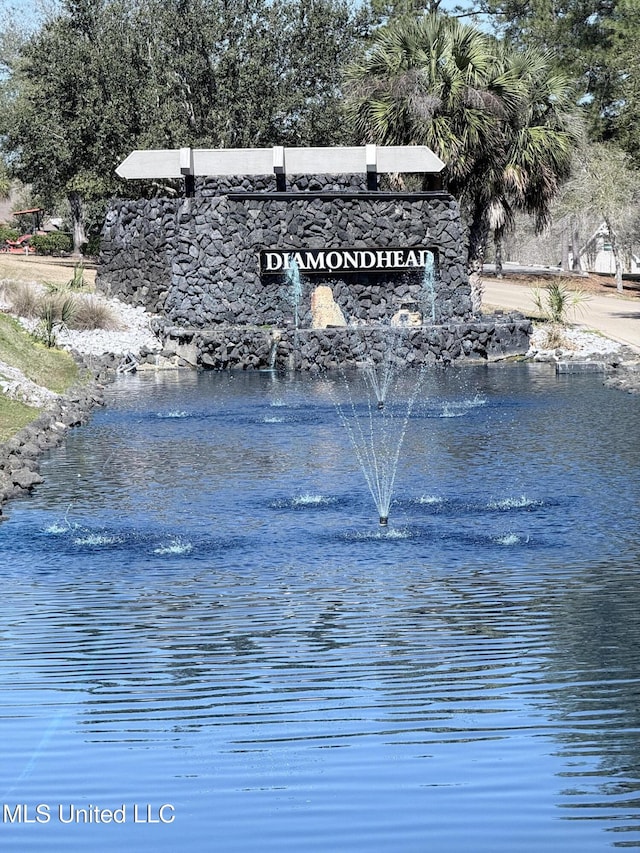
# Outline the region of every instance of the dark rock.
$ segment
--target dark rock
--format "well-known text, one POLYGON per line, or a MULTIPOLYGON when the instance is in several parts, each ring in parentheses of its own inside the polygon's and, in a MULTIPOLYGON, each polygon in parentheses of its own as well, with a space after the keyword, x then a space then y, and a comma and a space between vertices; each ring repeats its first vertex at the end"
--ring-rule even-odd
MULTIPOLYGON (((458 204, 451 198, 427 198, 399 203, 375 196, 320 201, 301 192, 299 202, 252 199, 240 201, 227 197, 231 190, 273 186, 272 176, 268 180, 228 179, 202 182, 202 194, 187 205, 180 198, 114 203, 106 218, 98 284, 108 292, 155 311, 161 303, 171 322, 199 326, 245 322, 252 325, 283 324, 291 310, 282 293, 282 277, 275 286, 255 276, 259 250, 265 247, 292 249, 308 246, 311 233, 318 247, 370 246, 375 241, 381 246, 418 245, 425 240, 425 224, 444 219, 455 226, 450 234, 440 228, 440 277, 456 290, 456 297, 447 308, 448 316, 470 318, 469 286, 460 259, 458 204), (184 299, 197 293, 197 301, 185 303, 184 299), (212 279, 213 269, 219 270, 220 276, 212 279)), ((367 321, 371 305, 384 305, 383 319, 394 312, 387 295, 401 279, 403 289, 410 284, 406 274, 387 273, 368 276, 346 276, 341 279, 343 310, 353 318, 367 321)), ((294 182, 298 189, 344 188, 352 191, 363 187, 363 176, 302 176, 294 182)), ((308 276, 301 313, 307 318, 310 292, 320 278, 308 276)))
POLYGON ((44 478, 40 474, 25 467, 13 472, 11 476, 14 484, 25 490, 31 490, 34 486, 44 482, 44 478))

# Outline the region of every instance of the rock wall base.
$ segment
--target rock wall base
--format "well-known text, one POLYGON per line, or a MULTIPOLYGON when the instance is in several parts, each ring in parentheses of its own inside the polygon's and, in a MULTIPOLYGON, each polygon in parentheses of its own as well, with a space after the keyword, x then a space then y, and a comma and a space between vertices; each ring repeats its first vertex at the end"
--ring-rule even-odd
POLYGON ((313 372, 356 367, 368 362, 381 363, 388 353, 397 361, 409 367, 430 364, 446 365, 458 360, 477 361, 495 360, 527 354, 532 323, 519 315, 505 315, 464 323, 450 323, 439 326, 405 328, 371 327, 312 329, 271 329, 233 326, 208 329, 189 329, 165 324, 158 330, 164 340, 164 351, 180 355, 188 351, 191 362, 204 369, 223 370, 297 370, 313 372))

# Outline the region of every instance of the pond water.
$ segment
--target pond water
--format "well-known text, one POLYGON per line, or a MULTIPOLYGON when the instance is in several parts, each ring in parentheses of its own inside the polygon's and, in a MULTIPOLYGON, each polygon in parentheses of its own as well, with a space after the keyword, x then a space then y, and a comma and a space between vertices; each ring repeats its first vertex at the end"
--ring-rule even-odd
POLYGON ((164 374, 123 378, 107 390, 108 405, 43 463, 46 482, 29 500, 12 504, 0 529, 0 736, 1 848, 10 851, 221 851, 353 851, 365 853, 536 853, 543 849, 594 853, 615 847, 640 847, 640 688, 639 399, 603 388, 599 377, 557 377, 546 364, 437 370, 427 376, 407 424, 388 527, 382 528, 335 401, 367 418, 363 379, 240 374, 164 374))

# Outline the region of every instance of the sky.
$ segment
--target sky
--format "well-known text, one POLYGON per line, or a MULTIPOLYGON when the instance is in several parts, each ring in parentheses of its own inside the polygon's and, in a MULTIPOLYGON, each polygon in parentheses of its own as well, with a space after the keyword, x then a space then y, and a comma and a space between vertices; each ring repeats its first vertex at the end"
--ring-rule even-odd
POLYGON ((18 25, 26 30, 30 30, 37 26, 43 15, 46 14, 47 7, 50 8, 54 5, 46 0, 9 0, 0 0, 0 13, 4 21, 8 20, 15 20, 18 25))

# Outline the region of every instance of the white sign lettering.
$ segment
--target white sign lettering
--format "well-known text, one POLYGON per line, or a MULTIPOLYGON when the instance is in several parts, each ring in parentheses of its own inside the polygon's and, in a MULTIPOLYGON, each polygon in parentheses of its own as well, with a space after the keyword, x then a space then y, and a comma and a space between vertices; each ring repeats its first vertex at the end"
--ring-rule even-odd
POLYGON ((295 261, 300 273, 330 273, 338 271, 347 272, 423 269, 428 262, 433 263, 435 250, 430 248, 413 247, 401 249, 314 249, 283 251, 279 250, 265 250, 260 252, 260 274, 282 274, 287 272, 295 261))

